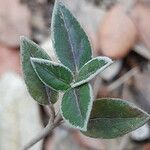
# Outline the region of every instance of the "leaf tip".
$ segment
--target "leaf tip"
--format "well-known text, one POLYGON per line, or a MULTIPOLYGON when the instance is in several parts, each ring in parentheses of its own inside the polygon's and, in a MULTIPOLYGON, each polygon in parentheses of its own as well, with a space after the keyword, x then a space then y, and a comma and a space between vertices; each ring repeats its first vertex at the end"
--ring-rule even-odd
POLYGON ((26 42, 28 38, 24 36, 20 36, 20 41, 21 45, 25 40, 26 42))
POLYGON ((25 36, 21 35, 20 37, 20 41, 21 41, 25 38, 27 38, 25 36))
POLYGON ((102 59, 103 60, 110 64, 112 64, 114 62, 111 58, 104 56, 99 57, 100 61, 102 59))
POLYGON ((146 113, 148 112, 143 111, 144 116, 148 122, 149 119, 150 121, 150 114, 146 113))
POLYGON ((32 66, 36 73, 36 64, 40 62, 41 61, 43 61, 43 59, 36 58, 32 57, 30 57, 30 61, 32 66))

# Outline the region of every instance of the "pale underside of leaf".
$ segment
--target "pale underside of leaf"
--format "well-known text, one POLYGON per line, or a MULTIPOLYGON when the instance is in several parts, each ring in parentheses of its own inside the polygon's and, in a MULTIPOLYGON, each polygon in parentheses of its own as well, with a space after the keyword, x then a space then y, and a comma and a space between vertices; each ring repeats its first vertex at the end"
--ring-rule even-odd
POLYGON ((51 29, 52 27, 52 40, 55 51, 58 58, 61 62, 62 63, 75 73, 76 72, 88 61, 91 59, 91 48, 90 43, 87 36, 84 31, 81 27, 78 22, 71 13, 63 4, 59 2, 60 3, 56 3, 53 13, 52 22, 51 29))
POLYGON ((92 59, 84 65, 79 71, 78 77, 77 78, 75 82, 75 83, 72 84, 72 87, 75 87, 81 85, 90 81, 91 80, 97 75, 101 72, 105 70, 109 65, 113 63, 111 59, 107 57, 97 57, 92 59))
POLYGON ((147 113, 140 109, 127 102, 117 99, 103 98, 105 99, 101 99, 94 102, 93 107, 88 125, 87 131, 82 133, 84 134, 91 137, 96 138, 100 138, 109 139, 119 137, 124 135, 138 128, 146 123, 150 118, 150 117, 147 113))
POLYGON ((92 89, 90 85, 91 84, 86 84, 79 87, 72 89, 70 89, 64 94, 61 105, 61 111, 63 118, 71 127, 82 130, 82 131, 86 131, 87 127, 87 125, 89 118, 92 107, 93 101, 93 96, 92 89))
POLYGON ((42 82, 51 88, 55 89, 56 90, 68 90, 66 89, 70 88, 70 83, 71 83, 73 79, 73 75, 71 71, 66 67, 60 64, 52 62, 52 61, 41 59, 35 58, 31 58, 31 62, 33 67, 39 78, 40 78, 42 82))
POLYGON ((43 49, 38 46, 37 44, 25 37, 21 37, 20 43, 21 55, 22 69, 25 82, 27 86, 27 88, 30 94, 33 98, 35 100, 41 104, 46 105, 44 104, 49 104, 48 101, 48 97, 50 97, 52 103, 55 103, 57 99, 58 95, 58 93, 57 92, 50 89, 48 93, 46 91, 46 87, 40 80, 36 74, 32 66, 30 61, 30 57, 34 57, 46 59, 50 60, 50 58, 43 49))

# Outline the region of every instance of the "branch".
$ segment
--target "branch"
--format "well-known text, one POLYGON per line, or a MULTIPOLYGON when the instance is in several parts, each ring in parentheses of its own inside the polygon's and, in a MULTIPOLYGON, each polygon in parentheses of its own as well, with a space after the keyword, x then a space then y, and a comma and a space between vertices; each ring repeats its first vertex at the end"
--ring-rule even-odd
POLYGON ((50 118, 49 122, 42 132, 29 142, 23 149, 23 150, 27 150, 33 146, 33 145, 37 143, 44 138, 53 131, 53 129, 57 127, 59 125, 60 125, 61 120, 62 122, 62 118, 60 114, 58 114, 55 119, 53 124, 51 121, 51 120, 50 118))
POLYGON ((138 71, 138 67, 135 67, 129 71, 124 75, 119 78, 119 79, 115 81, 111 84, 108 86, 108 90, 109 92, 112 91, 117 88, 128 80, 133 76, 138 73, 139 69, 138 71))

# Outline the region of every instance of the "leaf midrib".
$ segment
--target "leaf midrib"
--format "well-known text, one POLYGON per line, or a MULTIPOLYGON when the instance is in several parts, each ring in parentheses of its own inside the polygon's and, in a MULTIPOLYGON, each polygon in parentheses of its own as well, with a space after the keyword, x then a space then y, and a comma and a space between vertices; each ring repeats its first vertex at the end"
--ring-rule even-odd
POLYGON ((78 97, 78 93, 76 89, 74 89, 74 94, 76 99, 75 103, 76 101, 78 112, 79 112, 82 119, 83 121, 83 115, 80 108, 79 102, 80 98, 78 97))
POLYGON ((64 81, 66 80, 62 80, 64 79, 58 77, 57 75, 52 72, 49 72, 49 70, 45 68, 41 67, 41 69, 45 71, 49 74, 54 77, 57 77, 57 80, 59 80, 68 86, 70 85, 64 81))
MULTIPOLYGON (((109 119, 113 120, 114 119, 129 119, 140 118, 144 118, 144 116, 138 115, 140 116, 130 117, 117 117, 119 118, 115 117, 117 118, 113 117, 107 117, 95 118, 91 118, 89 119, 93 121, 96 120, 109 119)), ((145 118, 146 118, 146 117, 145 116, 145 118)))
MULTIPOLYGON (((79 71, 79 79, 76 81, 79 82, 81 80, 85 79, 83 78, 88 78, 89 77, 93 74, 95 73, 96 75, 96 73, 101 71, 102 68, 103 67, 106 65, 107 65, 107 63, 102 66, 101 67, 101 68, 97 67, 100 69, 94 69, 94 70, 90 72, 88 70, 88 73, 86 75, 82 73, 84 72, 82 71, 84 68, 85 67, 87 66, 82 66, 84 67, 80 69, 82 70, 79 71), (84 75, 80 75, 80 72, 83 74, 84 75)), ((99 64, 99 66, 100 66, 100 65, 99 64)))
POLYGON ((79 73, 79 77, 76 82, 78 82, 85 79, 89 77, 96 72, 94 71, 90 72, 89 72, 85 75, 80 75, 80 71, 79 73))
POLYGON ((73 64, 75 68, 76 73, 78 71, 77 66, 75 59, 75 55, 73 49, 72 42, 70 38, 70 34, 68 29, 70 28, 68 27, 63 13, 61 9, 63 8, 60 8, 60 12, 63 18, 62 21, 63 19, 64 25, 66 28, 67 33, 68 35, 68 39, 71 49, 73 61, 74 64, 73 64))

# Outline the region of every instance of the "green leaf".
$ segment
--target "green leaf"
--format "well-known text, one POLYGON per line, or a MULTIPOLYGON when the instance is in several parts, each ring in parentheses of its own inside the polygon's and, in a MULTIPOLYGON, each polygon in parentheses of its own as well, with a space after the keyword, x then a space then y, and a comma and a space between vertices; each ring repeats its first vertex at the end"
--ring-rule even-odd
POLYGON ((102 98, 104 99, 100 99, 94 102, 93 107, 90 118, 88 126, 87 131, 82 133, 84 134, 91 137, 96 138, 102 138, 109 139, 118 137, 128 133, 138 128, 143 125, 150 119, 150 115, 149 115, 140 109, 125 101, 118 99, 102 98))
POLYGON ((53 13, 51 29, 52 27, 52 40, 54 48, 56 52, 58 58, 61 62, 62 63, 75 73, 76 72, 87 62, 91 59, 91 48, 90 43, 86 34, 79 24, 78 22, 68 9, 60 2, 56 2, 55 7, 53 13))
POLYGON ((81 86, 73 89, 69 89, 64 95, 62 99, 61 108, 62 115, 64 120, 73 127, 79 129, 83 131, 86 131, 87 127, 87 125, 89 118, 92 107, 93 99, 92 89, 90 85, 91 84, 85 84, 81 86))
POLYGON ((71 83, 73 79, 73 75, 71 71, 67 68, 64 66, 60 64, 55 63, 51 61, 37 58, 31 58, 31 62, 34 69, 38 76, 44 84, 51 88, 55 89, 56 90, 68 90, 66 89, 70 88, 70 83, 71 83))
POLYGON ((45 53, 43 49, 38 46, 37 44, 25 37, 21 37, 20 47, 21 51, 21 55, 22 69, 24 77, 25 82, 27 86, 27 88, 30 94, 33 98, 35 100, 41 104, 46 105, 44 104, 48 104, 48 98, 49 96, 52 103, 56 102, 58 95, 58 93, 57 92, 50 89, 49 89, 47 94, 46 89, 46 87, 40 80, 34 70, 32 66, 30 61, 30 57, 35 57, 39 58, 48 59, 50 60, 50 57, 45 53))
POLYGON ((93 59, 86 63, 79 71, 79 72, 76 82, 71 86, 74 87, 75 87, 90 81, 92 79, 101 72, 109 66, 112 62, 112 60, 110 58, 106 57, 97 57, 93 59))

